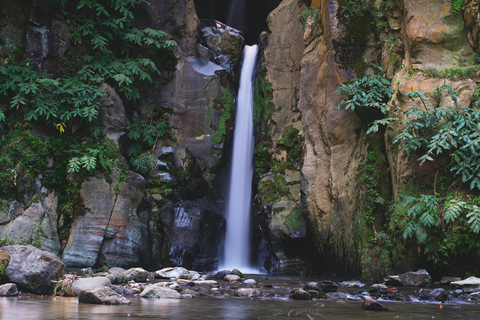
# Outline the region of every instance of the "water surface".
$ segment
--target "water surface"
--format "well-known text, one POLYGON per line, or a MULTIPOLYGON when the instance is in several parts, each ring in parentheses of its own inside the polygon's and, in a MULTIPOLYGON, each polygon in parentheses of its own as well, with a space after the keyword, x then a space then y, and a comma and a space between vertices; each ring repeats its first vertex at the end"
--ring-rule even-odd
POLYGON ((437 303, 421 303, 383 302, 391 310, 387 312, 374 312, 362 310, 360 302, 343 302, 316 300, 318 301, 297 301, 289 299, 253 300, 242 298, 201 298, 174 300, 146 299, 135 297, 127 297, 133 304, 126 306, 115 306, 79 304, 77 298, 42 297, 32 295, 17 297, 0 297, 0 319, 5 320, 44 319, 86 319, 91 320, 100 319, 104 320, 119 319, 234 319, 362 319, 480 319, 480 306, 471 304, 455 305, 446 305, 442 311, 437 303))

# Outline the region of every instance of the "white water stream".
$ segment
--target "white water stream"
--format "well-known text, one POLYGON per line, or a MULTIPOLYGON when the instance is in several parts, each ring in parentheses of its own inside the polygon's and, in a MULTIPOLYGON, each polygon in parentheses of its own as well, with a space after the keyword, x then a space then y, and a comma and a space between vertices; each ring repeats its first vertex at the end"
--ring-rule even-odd
POLYGON ((253 77, 255 69, 257 50, 257 45, 252 46, 245 46, 243 64, 241 72, 239 89, 237 101, 233 147, 232 163, 229 194, 227 205, 227 226, 223 260, 220 265, 220 269, 238 269, 245 273, 258 273, 258 271, 253 269, 250 264, 250 223, 252 180, 253 170, 252 166, 254 146, 253 127, 253 77))

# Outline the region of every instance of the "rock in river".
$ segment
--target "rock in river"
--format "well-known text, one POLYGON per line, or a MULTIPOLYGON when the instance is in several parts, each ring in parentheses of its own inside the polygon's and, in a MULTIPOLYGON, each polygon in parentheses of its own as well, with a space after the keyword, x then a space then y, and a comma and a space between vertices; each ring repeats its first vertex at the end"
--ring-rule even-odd
POLYGON ((10 254, 10 262, 5 270, 5 274, 8 280, 14 283, 22 290, 32 293, 49 295, 53 293, 54 287, 52 280, 60 280, 64 275, 64 266, 62 261, 52 253, 38 249, 31 245, 14 245, 1 248, 10 254))

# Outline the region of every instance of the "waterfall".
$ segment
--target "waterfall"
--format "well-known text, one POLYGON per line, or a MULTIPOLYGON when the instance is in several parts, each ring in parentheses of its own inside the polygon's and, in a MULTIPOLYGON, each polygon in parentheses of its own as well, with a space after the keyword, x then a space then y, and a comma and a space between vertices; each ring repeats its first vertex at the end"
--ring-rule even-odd
POLYGON ((246 6, 245 0, 232 0, 230 4, 229 11, 227 18, 227 25, 239 30, 244 33, 245 31, 245 4, 246 6))
POLYGON ((243 64, 241 72, 240 83, 237 101, 233 147, 232 164, 230 178, 230 186, 227 207, 227 226, 223 261, 221 269, 239 269, 243 272, 249 272, 254 273, 258 272, 250 267, 250 221, 252 182, 253 169, 252 166, 254 146, 253 127, 253 80, 257 51, 257 45, 252 46, 245 46, 243 64))

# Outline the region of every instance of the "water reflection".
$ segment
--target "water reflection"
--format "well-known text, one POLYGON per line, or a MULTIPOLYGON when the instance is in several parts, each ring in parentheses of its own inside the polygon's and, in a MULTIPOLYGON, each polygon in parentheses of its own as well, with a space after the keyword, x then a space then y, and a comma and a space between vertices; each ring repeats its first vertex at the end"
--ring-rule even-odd
POLYGON ((396 302, 384 303, 390 308, 389 312, 378 313, 361 310, 361 303, 355 302, 313 301, 296 301, 288 299, 264 300, 252 300, 236 298, 223 299, 205 298, 174 300, 142 299, 135 297, 129 297, 133 304, 126 306, 114 306, 79 304, 77 298, 56 298, 32 296, 24 296, 19 298, 5 297, 0 298, 0 316, 2 320, 50 319, 54 320, 67 319, 104 320, 141 318, 152 319, 226 319, 233 320, 240 319, 244 320, 253 319, 334 319, 437 319, 480 319, 480 308, 475 305, 446 305, 445 309, 441 311, 437 303, 402 303, 396 302))

